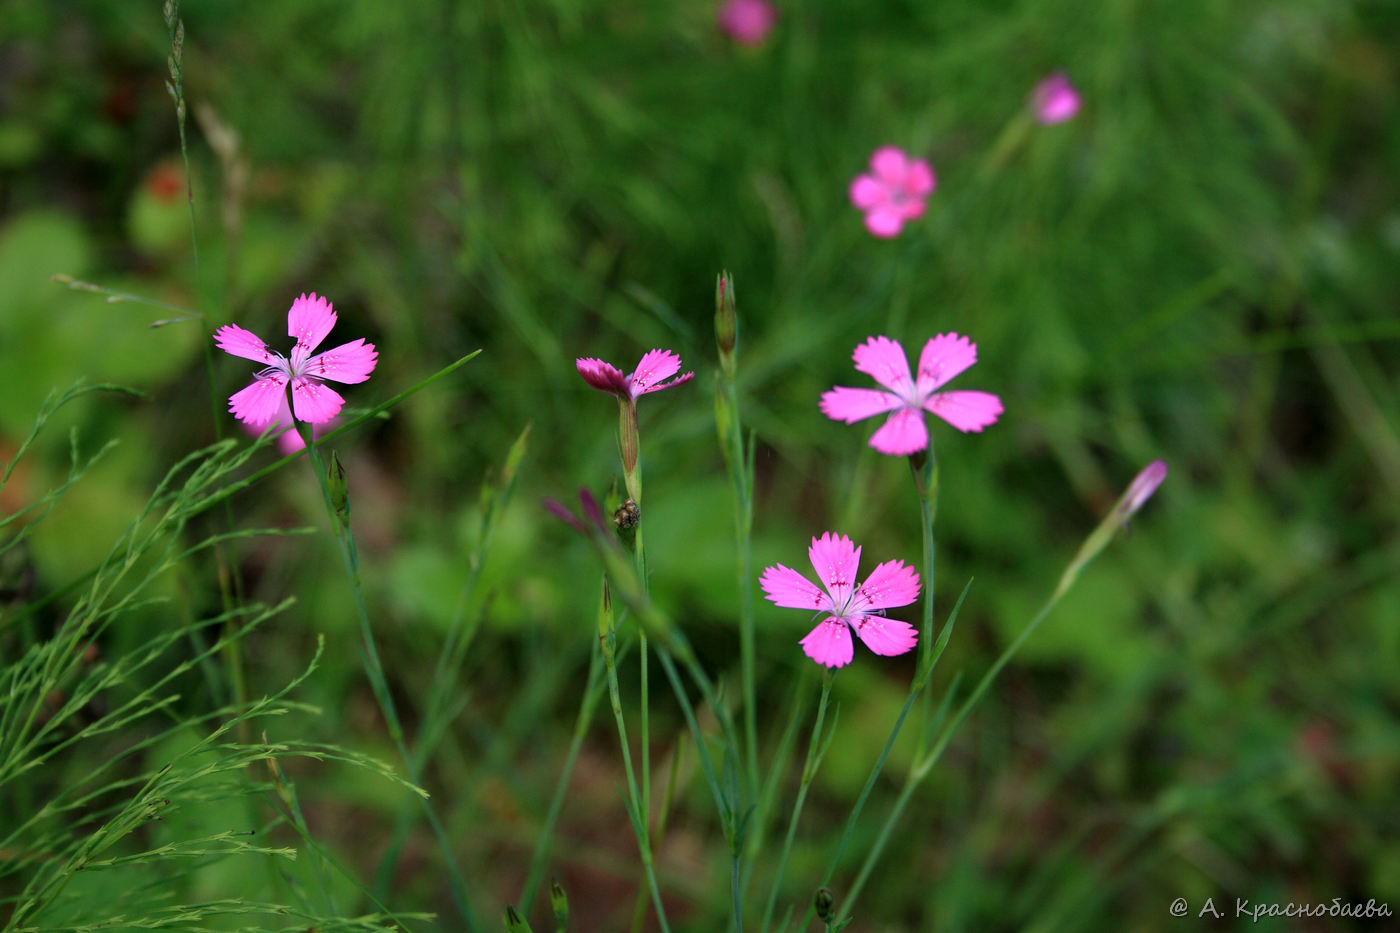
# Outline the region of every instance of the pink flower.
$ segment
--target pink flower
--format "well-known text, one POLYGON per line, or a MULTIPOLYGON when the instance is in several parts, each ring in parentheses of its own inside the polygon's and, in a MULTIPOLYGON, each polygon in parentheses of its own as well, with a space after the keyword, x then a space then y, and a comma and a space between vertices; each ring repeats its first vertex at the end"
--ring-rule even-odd
POLYGON ((980 431, 996 421, 1004 409, 998 396, 980 391, 935 391, 976 362, 976 347, 969 339, 950 332, 930 339, 920 355, 917 380, 912 378, 905 353, 900 343, 883 336, 872 337, 853 351, 856 369, 870 375, 887 390, 836 387, 821 395, 821 411, 832 419, 852 423, 887 412, 893 413, 870 439, 870 446, 888 455, 908 455, 927 448, 928 436, 921 409, 933 413, 963 432, 980 431))
POLYGON ((313 293, 302 295, 293 302, 288 313, 288 335, 297 339, 289 358, 270 350, 261 339, 251 332, 235 325, 225 325, 214 334, 215 343, 225 352, 265 364, 265 368, 258 372, 253 383, 230 397, 230 411, 244 423, 255 426, 266 425, 286 409, 286 384, 291 380, 294 412, 297 419, 315 424, 328 422, 338 414, 345 400, 323 383, 327 379, 343 383, 357 383, 366 381, 378 362, 375 346, 358 339, 312 357, 311 353, 325 338, 336 322, 337 317, 330 303, 313 293))
POLYGON ((852 628, 869 649, 880 656, 901 655, 914 647, 918 633, 910 624, 884 617, 884 609, 909 605, 919 596, 919 574, 899 560, 880 563, 863 583, 854 584, 861 552, 848 537, 827 532, 820 539, 814 538, 809 549, 809 558, 823 586, 819 588, 798 572, 780 564, 766 568, 760 582, 767 598, 780 607, 803 609, 826 615, 800 642, 805 653, 817 663, 833 668, 846 666, 853 658, 852 628))
POLYGON ((1040 81, 1033 90, 1031 97, 1031 104, 1037 120, 1043 124, 1055 124, 1071 120, 1081 108, 1081 97, 1063 72, 1057 71, 1040 81))
MULTIPOLYGON (((278 432, 275 436, 277 447, 284 456, 292 454, 304 449, 305 443, 299 432, 295 429, 291 412, 283 394, 278 411, 270 423, 272 428, 278 432)), ((332 428, 337 418, 323 426, 318 424, 312 426, 313 441, 332 428)), ((244 428, 247 433, 255 437, 260 436, 267 427, 258 427, 245 423, 244 428)))
POLYGON ((717 19, 720 29, 731 38, 743 45, 757 45, 762 43, 777 22, 777 9, 766 0, 728 0, 718 10, 717 19))
POLYGON ((610 364, 597 358, 577 358, 576 366, 581 376, 594 388, 634 401, 641 395, 674 387, 683 384, 694 377, 694 372, 688 372, 669 382, 663 382, 680 369, 681 358, 670 350, 654 349, 645 353, 633 373, 627 376, 610 364))
POLYGON ((910 159, 904 152, 892 145, 876 149, 870 160, 871 173, 857 176, 850 185, 849 196, 854 206, 865 212, 865 225, 873 236, 891 239, 899 234, 904 223, 924 215, 926 197, 936 188, 936 178, 928 161, 910 159))

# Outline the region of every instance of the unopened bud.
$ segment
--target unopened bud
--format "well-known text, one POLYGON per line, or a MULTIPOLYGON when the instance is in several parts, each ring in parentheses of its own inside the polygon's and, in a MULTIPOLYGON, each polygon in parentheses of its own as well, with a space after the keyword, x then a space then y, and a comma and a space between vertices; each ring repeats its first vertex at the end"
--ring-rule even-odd
POLYGON ((822 887, 814 895, 813 904, 817 917, 824 923, 830 923, 834 915, 834 896, 829 889, 822 887))
POLYGON ((531 927, 519 914, 513 905, 507 905, 504 917, 504 921, 507 933, 532 933, 531 927))
POLYGON ((615 624, 609 585, 606 577, 604 576, 601 595, 597 613, 597 633, 606 655, 610 650, 609 636, 614 632, 615 624))
POLYGON ((1129 519, 1155 492, 1164 480, 1169 470, 1164 460, 1157 460, 1150 463, 1139 472, 1111 511, 1085 541, 1077 554, 1063 574, 1056 590, 1054 598, 1058 598, 1072 586, 1080 571, 1102 550, 1118 531, 1126 526, 1129 519))
POLYGON ((327 468, 328 487, 331 501, 337 515, 343 523, 347 523, 349 518, 349 512, 348 491, 346 474, 336 452, 332 450, 329 464, 327 468))
POLYGON ((569 914, 567 896, 562 886, 557 879, 551 882, 550 898, 556 924, 560 930, 564 929, 567 923, 569 914))
POLYGON ((717 278, 715 301, 715 330, 720 362, 726 377, 730 380, 734 379, 735 361, 735 352, 737 345, 737 321, 736 304, 733 277, 726 271, 722 271, 717 278))
POLYGON ((1168 468, 1166 462, 1159 459, 1150 463, 1139 472, 1115 507, 1115 511, 1122 521, 1128 519, 1153 495, 1168 474, 1168 468))

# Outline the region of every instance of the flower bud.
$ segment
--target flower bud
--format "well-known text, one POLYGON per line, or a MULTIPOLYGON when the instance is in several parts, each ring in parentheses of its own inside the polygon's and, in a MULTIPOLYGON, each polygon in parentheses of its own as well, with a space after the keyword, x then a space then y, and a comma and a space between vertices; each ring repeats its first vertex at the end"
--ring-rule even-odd
POLYGON ((814 896, 813 904, 817 917, 824 923, 830 923, 834 917, 834 909, 835 905, 833 893, 828 889, 823 887, 818 889, 814 896))
POLYGON ((330 498, 337 516, 343 524, 349 521, 349 507, 346 474, 336 452, 332 449, 330 460, 327 469, 330 498))
POLYGON ((557 879, 551 882, 550 899, 556 923, 561 930, 566 927, 569 915, 567 897, 562 886, 557 879))
POLYGON ((1139 472, 1114 508, 1120 520, 1127 521, 1155 492, 1167 475, 1168 469, 1166 462, 1159 459, 1150 463, 1139 472))
POLYGON ((717 278, 715 301, 715 331, 721 366, 727 379, 733 380, 735 372, 735 352, 737 344, 737 321, 736 304, 733 277, 725 270, 717 278))
POLYGON ((519 914, 513 905, 507 905, 504 917, 504 923, 508 933, 532 933, 531 927, 519 914))
POLYGON ((1070 588, 1083 568, 1103 549, 1116 533, 1127 526, 1129 518, 1153 495, 1168 474, 1168 468, 1164 460, 1154 460, 1140 471, 1109 513, 1083 543, 1078 553, 1064 572, 1057 587, 1054 598, 1058 598, 1070 588))

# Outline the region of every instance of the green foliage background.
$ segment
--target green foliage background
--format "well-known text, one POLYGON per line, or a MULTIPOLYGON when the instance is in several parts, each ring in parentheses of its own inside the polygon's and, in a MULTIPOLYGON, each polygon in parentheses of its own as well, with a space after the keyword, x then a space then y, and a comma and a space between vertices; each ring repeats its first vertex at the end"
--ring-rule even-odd
MULTIPOLYGON (((970 577, 972 591, 933 687, 980 674, 1041 603, 1075 549, 1140 466, 1160 456, 1172 469, 1161 491, 1010 666, 921 793, 857 912, 856 930, 1170 929, 1169 902, 1387 901, 1400 910, 1400 576, 1400 8, 1381 1, 1048 0, 781 4, 778 28, 760 49, 733 46, 704 2, 201 2, 183 8, 198 263, 192 253, 159 3, 9 0, 0 13, 0 445, 8 462, 48 392, 81 377, 139 388, 146 400, 87 396, 48 432, 0 497, 8 515, 63 479, 71 428, 83 450, 122 441, 33 532, 26 558, 36 594, 57 591, 99 562, 172 462, 216 438, 198 323, 147 328, 162 311, 51 284, 55 272, 204 312, 209 327, 234 320, 277 343, 290 299, 312 289, 333 299, 342 320, 331 340, 367 336, 382 353, 374 379, 344 394, 367 408, 478 347, 481 357, 341 444, 383 663, 411 723, 479 534, 479 488, 527 422, 534 429, 516 495, 483 566, 482 630, 469 655, 452 732, 426 776, 484 914, 515 899, 567 740, 590 649, 598 571, 582 542, 538 508, 539 496, 605 489, 617 474, 614 405, 576 377, 574 356, 600 356, 628 369, 651 346, 676 348, 698 379, 641 405, 652 589, 718 676, 737 671, 732 518, 713 423, 712 285, 721 267, 738 281, 743 414, 758 440, 755 563, 802 566, 806 539, 832 528, 865 545, 866 560, 918 559, 918 521, 906 468, 864 446, 871 428, 827 421, 815 401, 832 384, 863 384, 848 356, 871 333, 917 345, 945 330, 971 335, 980 360, 956 385, 1000 393, 1007 414, 982 436, 934 428, 943 484, 937 524, 939 616, 970 577), (845 189, 882 143, 928 156, 939 176, 927 215, 890 243, 867 235, 845 189), (1024 112, 1030 87, 1064 68, 1086 99, 1072 123, 1040 128, 1024 112), (238 134, 236 153, 210 145, 220 125, 238 134)), ((299 602, 245 639, 252 695, 275 692, 303 671, 324 634, 328 651, 296 696, 322 710, 277 728, 394 760, 355 653, 349 594, 325 534, 240 541, 237 553, 250 599, 299 602)), ((587 741, 551 861, 585 929, 625 929, 637 876, 614 737, 600 721, 587 741)), ((803 904, 902 700, 912 665, 859 652, 833 690, 844 710, 787 870, 789 897, 803 904)), ((403 800, 381 777, 288 761, 314 834, 364 878, 371 876, 403 800)), ((692 772, 658 865, 681 928, 718 929, 728 904, 722 846, 692 772)), ((806 621, 764 604, 758 607, 760 682, 772 740, 795 690, 813 692, 817 673, 795 646, 806 621)), ((218 611, 207 554, 161 585, 169 598, 104 633, 101 652, 116 658, 181 617, 218 611)), ((324 525, 311 476, 292 468, 237 497, 242 527, 324 525)), ((391 905, 453 916, 430 837, 414 832, 391 905)), ((220 354, 214 369, 222 432, 237 434, 221 400, 248 380, 247 365, 220 354)), ((210 869, 179 876, 177 890, 230 893, 239 881, 210 869)), ((684 729, 669 694, 655 692, 657 747, 684 729)), ((901 741, 875 804, 889 801, 912 750, 901 741)), ((0 653, 9 658, 35 633, 0 621, 0 653)), ((185 716, 211 702, 195 689, 185 716)))

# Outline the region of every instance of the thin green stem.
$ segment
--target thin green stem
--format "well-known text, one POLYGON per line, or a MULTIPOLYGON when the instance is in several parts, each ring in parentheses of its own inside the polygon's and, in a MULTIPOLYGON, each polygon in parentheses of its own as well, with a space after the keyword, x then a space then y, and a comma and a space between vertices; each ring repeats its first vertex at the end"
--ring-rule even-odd
POLYGON ((820 738, 830 691, 834 678, 832 669, 828 668, 823 672, 822 690, 802 774, 800 786, 794 804, 783 846, 778 860, 772 885, 763 916, 763 932, 767 933, 770 927, 772 916, 783 878, 786 865, 794 839, 801 812, 810 786, 815 776, 819 757, 820 738))
MULTIPOLYGON (((734 378, 722 372, 720 376, 720 404, 727 409, 728 436, 723 440, 727 448, 725 460, 730 477, 735 517, 737 587, 739 599, 739 625, 741 670, 744 713, 744 728, 749 794, 755 795, 760 784, 758 772, 756 681, 751 533, 753 517, 753 506, 751 461, 744 444, 738 402, 737 386, 734 378)), ((752 845, 759 846, 760 835, 756 833, 752 845)))
MULTIPOLYGON (((933 633, 936 557, 934 531, 937 503, 939 473, 931 436, 928 449, 910 457, 909 462, 919 504, 923 553, 923 593, 919 659, 919 668, 925 680, 931 671, 930 659, 934 644, 933 633)), ((930 721, 932 695, 925 693, 923 719, 926 726, 930 721)), ((924 738, 929 732, 926 727, 920 734, 919 744, 921 752, 924 738)))
MULTIPOLYGON (((480 625, 481 610, 468 616, 467 609, 475 592, 501 516, 510 501, 520 463, 524 456, 531 428, 528 424, 512 445, 501 474, 501 484, 487 500, 483 509, 480 539, 469 557, 466 576, 459 594, 456 610, 439 654, 414 753, 416 765, 420 770, 426 767, 435 749, 445 734, 449 713, 448 701, 459 682, 459 674, 467 652, 480 625)), ((375 885, 376 893, 382 898, 387 896, 399 858, 412 826, 413 805, 406 801, 401 805, 393 837, 380 859, 375 885)))
POLYGON ((669 928, 656 879, 648 833, 644 822, 645 816, 640 807, 641 802, 633 766, 620 697, 615 656, 615 631, 609 631, 603 651, 611 707, 618 732, 627 784, 628 809, 643 864, 643 868, 662 929, 667 932, 669 928))
POLYGON ((572 738, 556 787, 533 853, 527 878, 521 894, 519 908, 522 915, 528 915, 539 886, 543 878, 549 839, 562 806, 574 765, 601 695, 603 663, 601 650, 595 650, 591 654, 588 677, 583 699, 576 717, 572 738))
MULTIPOLYGON (((870 875, 914 790, 927 774, 932 765, 931 760, 912 769, 895 803, 843 902, 844 912, 848 915, 870 875)), ((939 723, 944 721, 958 682, 956 677, 938 709, 934 722, 939 723)))
MULTIPOLYGON (((384 716, 390 735, 398 749, 413 785, 422 787, 421 771, 406 744, 402 725, 389 688, 371 625, 358 565, 357 551, 350 523, 350 505, 348 496, 343 489, 333 496, 324 460, 312 441, 309 425, 295 420, 296 428, 304 440, 308 456, 318 481, 340 555, 350 583, 360 627, 362 661, 373 692, 384 716)), ((464 926, 474 933, 478 928, 472 911, 465 881, 457 864, 450 838, 425 794, 420 799, 427 819, 434 831, 447 868, 453 897, 464 926)), ((288 404, 292 405, 290 381, 288 387, 288 404)))
MULTIPOLYGON (((847 820, 834 854, 818 886, 826 886, 835 873, 869 796, 880 775, 906 720, 916 701, 925 691, 930 674, 944 652, 954 630, 957 618, 971 585, 971 581, 964 587, 939 636, 927 664, 921 666, 911 686, 909 694, 885 744, 847 820)), ((814 907, 809 903, 799 930, 805 930, 814 915, 814 907)))

